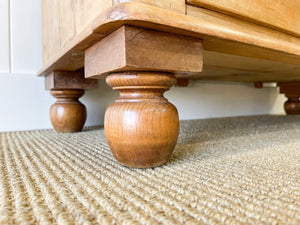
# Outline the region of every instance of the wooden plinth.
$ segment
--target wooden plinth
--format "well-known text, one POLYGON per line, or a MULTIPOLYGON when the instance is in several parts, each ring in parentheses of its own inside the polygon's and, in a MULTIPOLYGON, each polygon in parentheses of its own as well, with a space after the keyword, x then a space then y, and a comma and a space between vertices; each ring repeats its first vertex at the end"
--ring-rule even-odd
POLYGON ((130 167, 143 168, 159 166, 165 163, 169 159, 176 144, 179 131, 179 122, 177 108, 164 97, 163 93, 176 83, 175 75, 167 73, 145 72, 137 72, 133 73, 125 72, 111 74, 106 78, 106 82, 115 90, 120 91, 120 97, 111 105, 107 109, 105 115, 105 136, 112 152, 116 159, 122 164, 130 167))
POLYGON ((54 89, 49 92, 58 100, 50 107, 50 116, 51 122, 54 128, 58 132, 63 132, 61 133, 70 132, 76 132, 81 131, 83 127, 86 120, 86 115, 87 115, 85 106, 78 100, 84 94, 84 90, 68 89, 58 89, 56 90, 54 89))

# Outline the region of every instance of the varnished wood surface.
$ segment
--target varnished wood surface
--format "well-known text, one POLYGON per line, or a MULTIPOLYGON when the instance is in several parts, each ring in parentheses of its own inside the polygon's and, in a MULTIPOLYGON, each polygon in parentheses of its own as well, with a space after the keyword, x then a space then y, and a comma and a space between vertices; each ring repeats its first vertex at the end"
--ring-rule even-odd
POLYGON ((54 58, 61 50, 60 29, 60 19, 59 21, 60 15, 59 16, 60 11, 59 0, 42 0, 41 3, 42 24, 41 28, 42 32, 42 39, 43 61, 43 65, 44 65, 54 58))
POLYGON ((177 109, 163 97, 163 93, 171 87, 176 81, 174 74, 154 72, 125 72, 123 73, 114 73, 107 76, 106 81, 113 89, 120 92, 120 97, 111 105, 106 109, 104 125, 106 139, 115 158, 122 164, 130 167, 143 168, 159 166, 165 163, 169 159, 176 144, 179 131, 179 122, 177 109))
MULTIPOLYGON (((299 68, 300 62, 300 39, 291 35, 287 34, 248 22, 226 16, 202 9, 196 12, 187 11, 191 15, 188 16, 140 3, 128 3, 121 4, 100 15, 93 23, 91 27, 87 27, 76 39, 72 40, 41 70, 40 75, 44 75, 55 69, 69 69, 74 70, 83 67, 84 56, 83 51, 101 39, 109 33, 115 30, 125 24, 131 24, 137 26, 175 33, 199 38, 204 40, 203 47, 211 52, 217 51, 222 53, 238 55, 280 62, 286 65, 286 69, 282 75, 278 74, 276 79, 284 81, 289 79, 289 72, 299 68)), ((245 76, 236 74, 236 75, 226 77, 230 80, 234 81, 245 76)), ((251 80, 252 73, 248 73, 248 80, 255 81, 259 80, 254 76, 251 80)), ((234 61, 232 61, 228 71, 228 74, 231 69, 235 70, 234 61)), ((214 71, 222 72, 223 68, 218 71, 218 61, 214 66, 214 71)), ((202 78, 202 73, 191 75, 198 79, 202 78)), ((300 77, 297 77, 292 79, 300 80, 300 77)), ((206 78, 208 74, 203 74, 206 78)), ((213 79, 213 75, 208 77, 213 79)), ((217 75, 214 80, 218 79, 217 75)))
MULTIPOLYGON (((174 11, 180 13, 184 14, 185 13, 186 1, 184 0, 126 0, 126 2, 135 2, 140 2, 145 3, 156 6, 162 8, 174 11)), ((116 5, 125 2, 124 0, 111 0, 113 1, 113 5, 116 5)))
POLYGON ((108 73, 119 71, 158 71, 184 73, 202 72, 203 52, 202 40, 179 35, 170 34, 163 32, 129 26, 125 25, 110 34, 98 43, 86 50, 85 55, 85 77, 90 78, 102 78, 108 73))
POLYGON ((193 5, 209 9, 227 14, 232 16, 237 17, 248 20, 252 22, 264 25, 300 36, 300 0, 235 0, 187 0, 187 3, 193 5))
MULTIPOLYGON (((299 48, 300 38, 271 29, 242 20, 230 17, 219 13, 215 13, 209 10, 202 10, 198 12, 203 16, 198 15, 198 16, 190 14, 187 7, 187 14, 188 16, 159 8, 139 3, 126 3, 117 6, 109 10, 106 15, 103 14, 96 18, 91 25, 94 33, 103 34, 124 24, 139 26, 173 33, 183 34, 200 38, 204 40, 208 40, 215 41, 215 44, 218 45, 226 41, 233 41, 232 45, 238 47, 243 48, 243 45, 237 45, 242 43, 259 47, 265 48, 276 51, 282 51, 291 54, 300 55, 300 46, 299 48), (217 40, 221 38, 220 42, 217 40)), ((247 50, 251 50, 250 45, 247 50)), ((255 58, 254 52, 251 52, 255 58)), ((235 48, 230 51, 234 52, 235 48)), ((205 49, 210 50, 206 46, 205 49)), ((198 7, 192 7, 198 9, 198 7)))
POLYGON ((84 94, 84 90, 80 90, 72 89, 68 90, 62 89, 53 89, 49 92, 58 100, 50 107, 50 119, 53 126, 56 131, 61 133, 70 132, 76 132, 81 131, 84 125, 86 118, 86 108, 78 99, 84 94))
POLYGON ((203 70, 200 74, 189 76, 185 76, 181 78, 188 79, 194 79, 206 81, 222 81, 253 82, 260 81, 267 82, 290 81, 295 81, 299 80, 300 66, 294 66, 296 65, 282 63, 266 60, 249 57, 241 56, 208 51, 204 51, 203 54, 204 63, 203 64, 203 70))
MULTIPOLYGON (((91 24, 96 17, 109 8, 125 1, 123 0, 41 0, 42 16, 42 27, 43 49, 43 61, 45 65, 48 61, 55 57, 57 52, 65 48, 71 40, 76 39, 76 36, 80 34, 86 28, 91 24)), ((126 2, 141 2, 177 12, 178 13, 184 14, 186 5, 185 0, 126 0, 126 2)))
POLYGON ((299 65, 300 61, 299 57, 300 55, 300 38, 269 28, 219 13, 198 7, 187 6, 187 15, 195 19, 199 19, 199 22, 204 23, 199 30, 204 29, 206 33, 205 34, 213 37, 204 37, 204 49, 206 50, 230 54, 269 60, 279 62, 299 65), (281 54, 282 52, 286 53, 286 60, 281 54), (297 56, 293 59, 289 54, 297 56), (220 37, 222 40, 215 39, 214 37, 220 37), (260 48, 262 47, 267 48, 263 50, 260 48), (240 42, 242 43, 235 43, 240 42))
POLYGON ((288 100, 284 103, 284 109, 287 115, 300 115, 300 101, 299 99, 300 95, 290 95, 286 94, 285 96, 286 96, 288 100))
POLYGON ((76 39, 76 36, 83 32, 89 25, 99 14, 99 13, 103 12, 112 6, 112 0, 45 0, 41 0, 42 18, 42 27, 43 49, 43 60, 44 64, 49 62, 54 57, 56 57, 57 53, 63 49, 68 45, 71 40, 76 39))
POLYGON ((286 114, 291 115, 300 115, 300 99, 299 101, 300 93, 300 82, 280 82, 276 85, 278 85, 280 89, 280 93, 285 94, 286 98, 287 96, 287 100, 284 104, 284 107, 286 114))

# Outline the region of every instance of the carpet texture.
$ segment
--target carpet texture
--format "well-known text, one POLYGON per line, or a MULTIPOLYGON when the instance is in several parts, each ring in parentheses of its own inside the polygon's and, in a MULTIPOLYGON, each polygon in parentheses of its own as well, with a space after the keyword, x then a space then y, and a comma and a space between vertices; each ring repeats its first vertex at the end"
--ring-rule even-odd
POLYGON ((105 140, 103 128, 99 127, 88 128, 83 132, 71 134, 59 134, 51 130, 0 133, 0 224, 135 224, 296 224, 300 224, 300 116, 255 116, 217 119, 186 121, 181 122, 181 130, 177 146, 169 163, 155 169, 131 169, 119 165, 113 157, 105 140))

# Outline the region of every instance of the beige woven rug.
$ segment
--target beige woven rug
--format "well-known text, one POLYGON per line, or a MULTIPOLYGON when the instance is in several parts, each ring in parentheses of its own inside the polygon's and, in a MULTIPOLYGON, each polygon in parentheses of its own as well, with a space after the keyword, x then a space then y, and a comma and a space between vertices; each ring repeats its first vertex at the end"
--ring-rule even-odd
POLYGON ((171 160, 167 165, 153 169, 132 169, 121 166, 115 161, 105 141, 103 128, 90 128, 83 132, 71 134, 59 134, 51 130, 22 132, 0 133, 0 224, 148 224, 296 224, 300 224, 300 116, 258 116, 190 121, 182 121, 179 141, 171 160))

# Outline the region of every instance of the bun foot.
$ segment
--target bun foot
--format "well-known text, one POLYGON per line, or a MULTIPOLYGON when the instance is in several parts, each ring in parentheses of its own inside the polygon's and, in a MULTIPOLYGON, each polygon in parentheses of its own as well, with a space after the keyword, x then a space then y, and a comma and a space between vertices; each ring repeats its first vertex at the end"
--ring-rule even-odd
POLYGON ((62 90, 64 89, 53 89, 49 92, 58 100, 50 107, 50 119, 53 126, 56 131, 61 133, 72 132, 76 132, 81 131, 85 123, 86 119, 86 115, 87 115, 85 106, 78 100, 84 94, 84 90, 68 89, 62 90))
POLYGON ((300 113, 300 105, 299 96, 297 95, 294 96, 288 95, 285 96, 289 99, 284 103, 284 108, 287 115, 299 115, 300 113))
POLYGON ((288 100, 284 103, 284 109, 287 115, 299 115, 300 113, 300 103, 299 99, 300 93, 300 82, 280 82, 276 85, 280 88, 280 93, 285 94, 288 100))
POLYGON ((177 141, 179 130, 179 122, 177 108, 164 97, 163 93, 176 83, 175 75, 167 73, 146 72, 124 73, 115 73, 110 75, 106 78, 106 82, 115 90, 120 91, 120 97, 111 105, 107 109, 105 115, 105 135, 110 148, 115 158, 122 164, 129 167, 142 168, 154 167, 159 166, 167 162, 170 158, 177 141))

